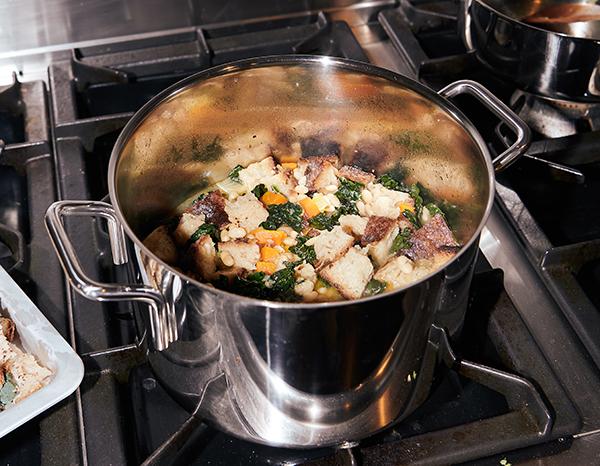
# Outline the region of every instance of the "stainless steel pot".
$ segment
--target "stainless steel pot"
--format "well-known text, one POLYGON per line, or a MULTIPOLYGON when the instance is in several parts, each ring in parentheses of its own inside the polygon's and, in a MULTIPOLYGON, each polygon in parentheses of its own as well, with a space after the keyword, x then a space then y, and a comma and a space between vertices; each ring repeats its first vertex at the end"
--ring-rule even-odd
POLYGON ((598 75, 600 60, 600 21, 593 21, 568 23, 528 24, 522 20, 557 5, 590 5, 596 2, 583 0, 545 0, 541 1, 501 0, 463 0, 459 22, 464 42, 468 50, 473 50, 480 61, 494 72, 516 84, 521 90, 556 99, 595 102, 600 101, 600 79, 598 75))
POLYGON ((149 360, 158 379, 186 408, 231 434, 255 442, 292 447, 332 445, 364 438, 409 414, 427 396, 436 360, 435 341, 429 342, 433 324, 457 334, 462 324, 479 235, 491 208, 494 195, 494 168, 503 169, 524 151, 529 141, 529 130, 510 110, 477 83, 461 80, 436 93, 407 78, 367 64, 329 57, 285 56, 248 60, 213 68, 181 81, 154 98, 129 121, 113 149, 108 175, 111 203, 60 200, 49 208, 46 218, 48 230, 69 280, 78 292, 95 300, 137 300, 148 304, 149 312, 142 317, 149 360), (406 288, 375 297, 331 303, 297 304, 263 301, 230 294, 194 280, 161 261, 143 245, 141 238, 172 213, 194 191, 226 176, 233 166, 262 158, 319 149, 320 145, 340 154, 343 161, 382 171, 401 162, 410 180, 417 177, 435 193, 460 207, 462 220, 455 233, 464 246, 455 258, 443 269, 406 288), (108 220, 115 264, 127 261, 125 234, 133 244, 144 284, 122 285, 94 282, 82 271, 61 219, 70 215, 102 216, 108 220), (517 132, 517 142, 492 162, 485 144, 474 127, 447 99, 463 92, 475 96, 517 132))

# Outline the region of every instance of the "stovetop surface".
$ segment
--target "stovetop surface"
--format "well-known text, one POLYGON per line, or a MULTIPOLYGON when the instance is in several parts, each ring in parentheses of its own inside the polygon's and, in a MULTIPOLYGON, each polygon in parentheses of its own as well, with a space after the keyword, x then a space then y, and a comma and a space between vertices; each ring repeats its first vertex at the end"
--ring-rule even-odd
MULTIPOLYGON (((1 440, 0 460, 12 464, 136 464, 150 458, 149 464, 368 464, 379 465, 408 463, 442 464, 474 461, 495 464, 508 457, 512 463, 537 458, 566 458, 560 454, 578 451, 600 425, 600 396, 595 336, 594 313, 598 314, 600 208, 597 202, 600 178, 596 161, 570 164, 586 177, 570 176, 534 159, 524 159, 499 177, 499 194, 491 220, 484 232, 462 340, 450 343, 456 355, 467 363, 452 370, 439 370, 430 399, 403 423, 350 449, 284 450, 246 443, 217 432, 209 426, 194 424, 194 434, 180 447, 164 441, 181 432, 189 416, 158 385, 137 346, 132 304, 95 304, 68 290, 43 225, 44 210, 57 199, 104 199, 107 194, 106 172, 111 149, 121 129, 136 110, 160 90, 186 76, 219 63, 259 55, 285 53, 325 54, 390 65, 436 89, 458 78, 477 79, 508 103, 514 90, 482 68, 464 51, 455 31, 454 2, 416 1, 362 15, 368 19, 357 25, 346 17, 318 12, 242 24, 189 28, 144 39, 73 49, 50 64, 47 82, 16 83, 0 91, 0 136, 8 144, 0 154, 0 261, 83 358, 87 373, 78 393, 1 440), (520 400, 502 373, 519 375, 532 383, 520 400), (481 378, 478 363, 505 372, 481 378), (572 307, 587 298, 586 320, 572 307), (583 241, 587 248, 583 258, 579 246, 583 241), (521 288, 534 290, 529 297, 521 288), (543 255, 545 265, 536 268, 543 255)), ((105 281, 130 281, 136 273, 125 266, 113 268, 105 226, 94 222, 67 222, 83 266, 93 277, 105 281)), ((482 109, 468 100, 456 101, 475 120, 493 152, 499 152, 509 138, 492 118, 481 117, 482 109)), ((560 145, 551 155, 570 162, 581 162, 568 147, 581 146, 580 151, 595 147, 595 133, 560 138, 566 148, 540 134, 535 134, 536 150, 543 144, 560 145)), ((573 458, 590 459, 584 451, 573 458)))

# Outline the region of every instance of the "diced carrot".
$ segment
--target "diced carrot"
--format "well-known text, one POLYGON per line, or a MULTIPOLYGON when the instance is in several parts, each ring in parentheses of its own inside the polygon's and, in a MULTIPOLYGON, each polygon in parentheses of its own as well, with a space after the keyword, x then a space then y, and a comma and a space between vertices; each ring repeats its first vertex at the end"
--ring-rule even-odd
POLYGON ((273 262, 258 261, 256 264, 256 269, 258 272, 262 272, 268 274, 273 274, 276 270, 276 264, 272 263, 273 262))
POLYGON ((284 169, 291 170, 295 169, 297 167, 297 163, 295 162, 284 162, 280 164, 284 169))
POLYGON ((279 193, 268 191, 262 195, 260 199, 265 205, 283 204, 287 202, 287 198, 283 195, 279 193))
POLYGON ((256 239, 259 244, 272 246, 275 245, 281 245, 283 241, 287 236, 285 232, 278 230, 268 230, 261 228, 252 231, 251 233, 256 239))
POLYGON ((398 205, 400 209, 400 212, 407 210, 413 213, 415 213, 415 207, 410 203, 404 202, 400 202, 398 205))
POLYGON ((280 252, 275 248, 267 246, 265 246, 260 249, 260 254, 262 262, 263 261, 271 262, 279 256, 280 252))
POLYGON ((309 219, 319 214, 320 212, 319 208, 315 202, 311 199, 307 197, 300 200, 299 203, 303 209, 309 219))

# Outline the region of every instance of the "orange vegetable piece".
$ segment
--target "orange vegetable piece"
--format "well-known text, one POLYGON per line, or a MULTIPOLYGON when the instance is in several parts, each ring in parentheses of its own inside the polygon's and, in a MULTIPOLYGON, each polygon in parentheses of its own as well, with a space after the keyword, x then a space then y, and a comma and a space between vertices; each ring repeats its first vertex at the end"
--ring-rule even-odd
POLYGON ((283 204, 287 202, 287 198, 283 195, 279 193, 268 191, 259 199, 266 205, 268 205, 283 204))
POLYGON ((272 246, 275 245, 281 245, 283 241, 287 236, 285 232, 277 230, 268 230, 261 228, 254 230, 251 233, 256 239, 259 244, 272 246))
POLYGON ((280 165, 285 169, 292 170, 296 168, 297 167, 297 163, 295 162, 284 162, 280 165))
POLYGON ((415 208, 411 203, 401 202, 398 205, 400 209, 401 212, 407 210, 413 213, 415 213, 415 208))
POLYGON ((304 198, 299 201, 299 203, 303 209, 309 219, 319 214, 320 212, 319 208, 315 202, 315 201, 309 198, 304 198))
POLYGON ((273 262, 258 261, 256 264, 256 269, 258 272, 262 272, 268 274, 273 274, 276 270, 276 264, 272 263, 273 262))
POLYGON ((284 155, 279 158, 281 164, 286 163, 288 163, 297 162, 298 158, 299 157, 289 154, 291 155, 284 155))
POLYGON ((275 248, 267 246, 265 246, 260 249, 260 254, 262 262, 263 261, 272 262, 279 256, 280 252, 275 248))

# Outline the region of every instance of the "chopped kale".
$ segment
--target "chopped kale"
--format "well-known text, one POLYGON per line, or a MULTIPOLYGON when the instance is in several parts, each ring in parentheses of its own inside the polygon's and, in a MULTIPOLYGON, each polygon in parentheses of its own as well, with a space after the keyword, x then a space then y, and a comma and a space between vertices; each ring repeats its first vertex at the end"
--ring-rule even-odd
POLYGON ((297 236, 297 244, 291 247, 290 247, 289 251, 297 255, 308 263, 313 264, 316 260, 316 255, 313 245, 305 245, 309 238, 308 236, 297 236))
POLYGON ((367 297, 379 294, 385 291, 387 286, 386 283, 375 279, 373 279, 368 282, 364 292, 363 296, 367 297))
POLYGON ((264 282, 265 275, 262 271, 249 274, 245 277, 238 276, 234 278, 231 284, 231 290, 236 293, 259 299, 269 299, 269 291, 264 282))
POLYGON ((216 243, 220 241, 220 234, 219 230, 215 224, 209 223, 205 223, 199 227, 192 235, 189 240, 190 244, 194 243, 204 235, 210 235, 214 242, 216 243))
POLYGON ((0 411, 5 406, 11 403, 17 395, 17 390, 16 385, 10 373, 7 373, 5 378, 4 383, 0 388, 0 411))
POLYGON ((445 214, 444 213, 437 205, 433 203, 430 203, 425 206, 433 218, 436 214, 440 214, 441 216, 445 218, 445 214))
POLYGON ((235 277, 231 285, 231 290, 237 293, 252 297, 259 299, 264 299, 284 301, 298 301, 298 295, 294 292, 295 280, 294 268, 297 263, 287 263, 284 268, 269 276, 262 272, 256 272, 249 274, 245 277, 235 277))
POLYGON ((282 204, 274 204, 267 207, 269 215, 266 221, 262 222, 260 226, 266 229, 275 230, 281 226, 286 225, 299 232, 302 230, 302 220, 303 210, 299 205, 289 202, 282 204))
POLYGON ((410 228, 403 228, 394 239, 391 246, 390 251, 393 255, 399 251, 411 248, 410 238, 411 236, 411 232, 410 228))
POLYGON ((358 214, 358 211, 356 207, 356 202, 361 198, 361 191, 364 185, 360 183, 341 177, 343 178, 339 178, 339 187, 335 195, 340 201, 341 205, 339 209, 342 215, 345 214, 358 214))
POLYGON ((271 275, 267 280, 267 286, 270 285, 271 293, 274 298, 283 301, 296 301, 298 298, 294 291, 295 281, 295 276, 294 267, 298 264, 294 263, 287 263, 285 267, 271 275))
POLYGON ((267 192, 267 189, 265 185, 263 184, 259 184, 252 189, 252 193, 259 199, 267 192))
POLYGON ((271 191, 279 194, 283 194, 282 193, 278 187, 279 186, 273 185, 271 187, 271 191))
POLYGON ((421 195, 421 189, 418 183, 410 186, 409 190, 409 194, 414 201, 415 205, 415 215, 417 219, 420 219, 422 211, 423 205, 423 199, 421 195))
POLYGON ((239 176, 240 171, 244 168, 243 166, 238 164, 231 171, 228 176, 229 179, 235 182, 240 183, 241 183, 239 176))
POLYGON ((224 153, 224 149, 219 136, 215 136, 210 142, 203 141, 198 138, 193 138, 191 142, 191 148, 192 158, 197 161, 204 162, 212 162, 220 159, 224 153))
POLYGON ((340 216, 342 215, 341 209, 336 209, 333 213, 329 214, 323 212, 311 218, 309 221, 310 226, 319 230, 326 230, 331 231, 334 226, 338 224, 340 216))
POLYGON ((403 210, 402 215, 410 221, 413 226, 417 229, 421 227, 421 223, 420 221, 414 213, 408 210, 403 210))
POLYGON ((380 176, 376 181, 381 184, 388 189, 405 192, 408 192, 408 188, 404 185, 405 174, 403 170, 399 168, 396 168, 391 170, 380 176))

